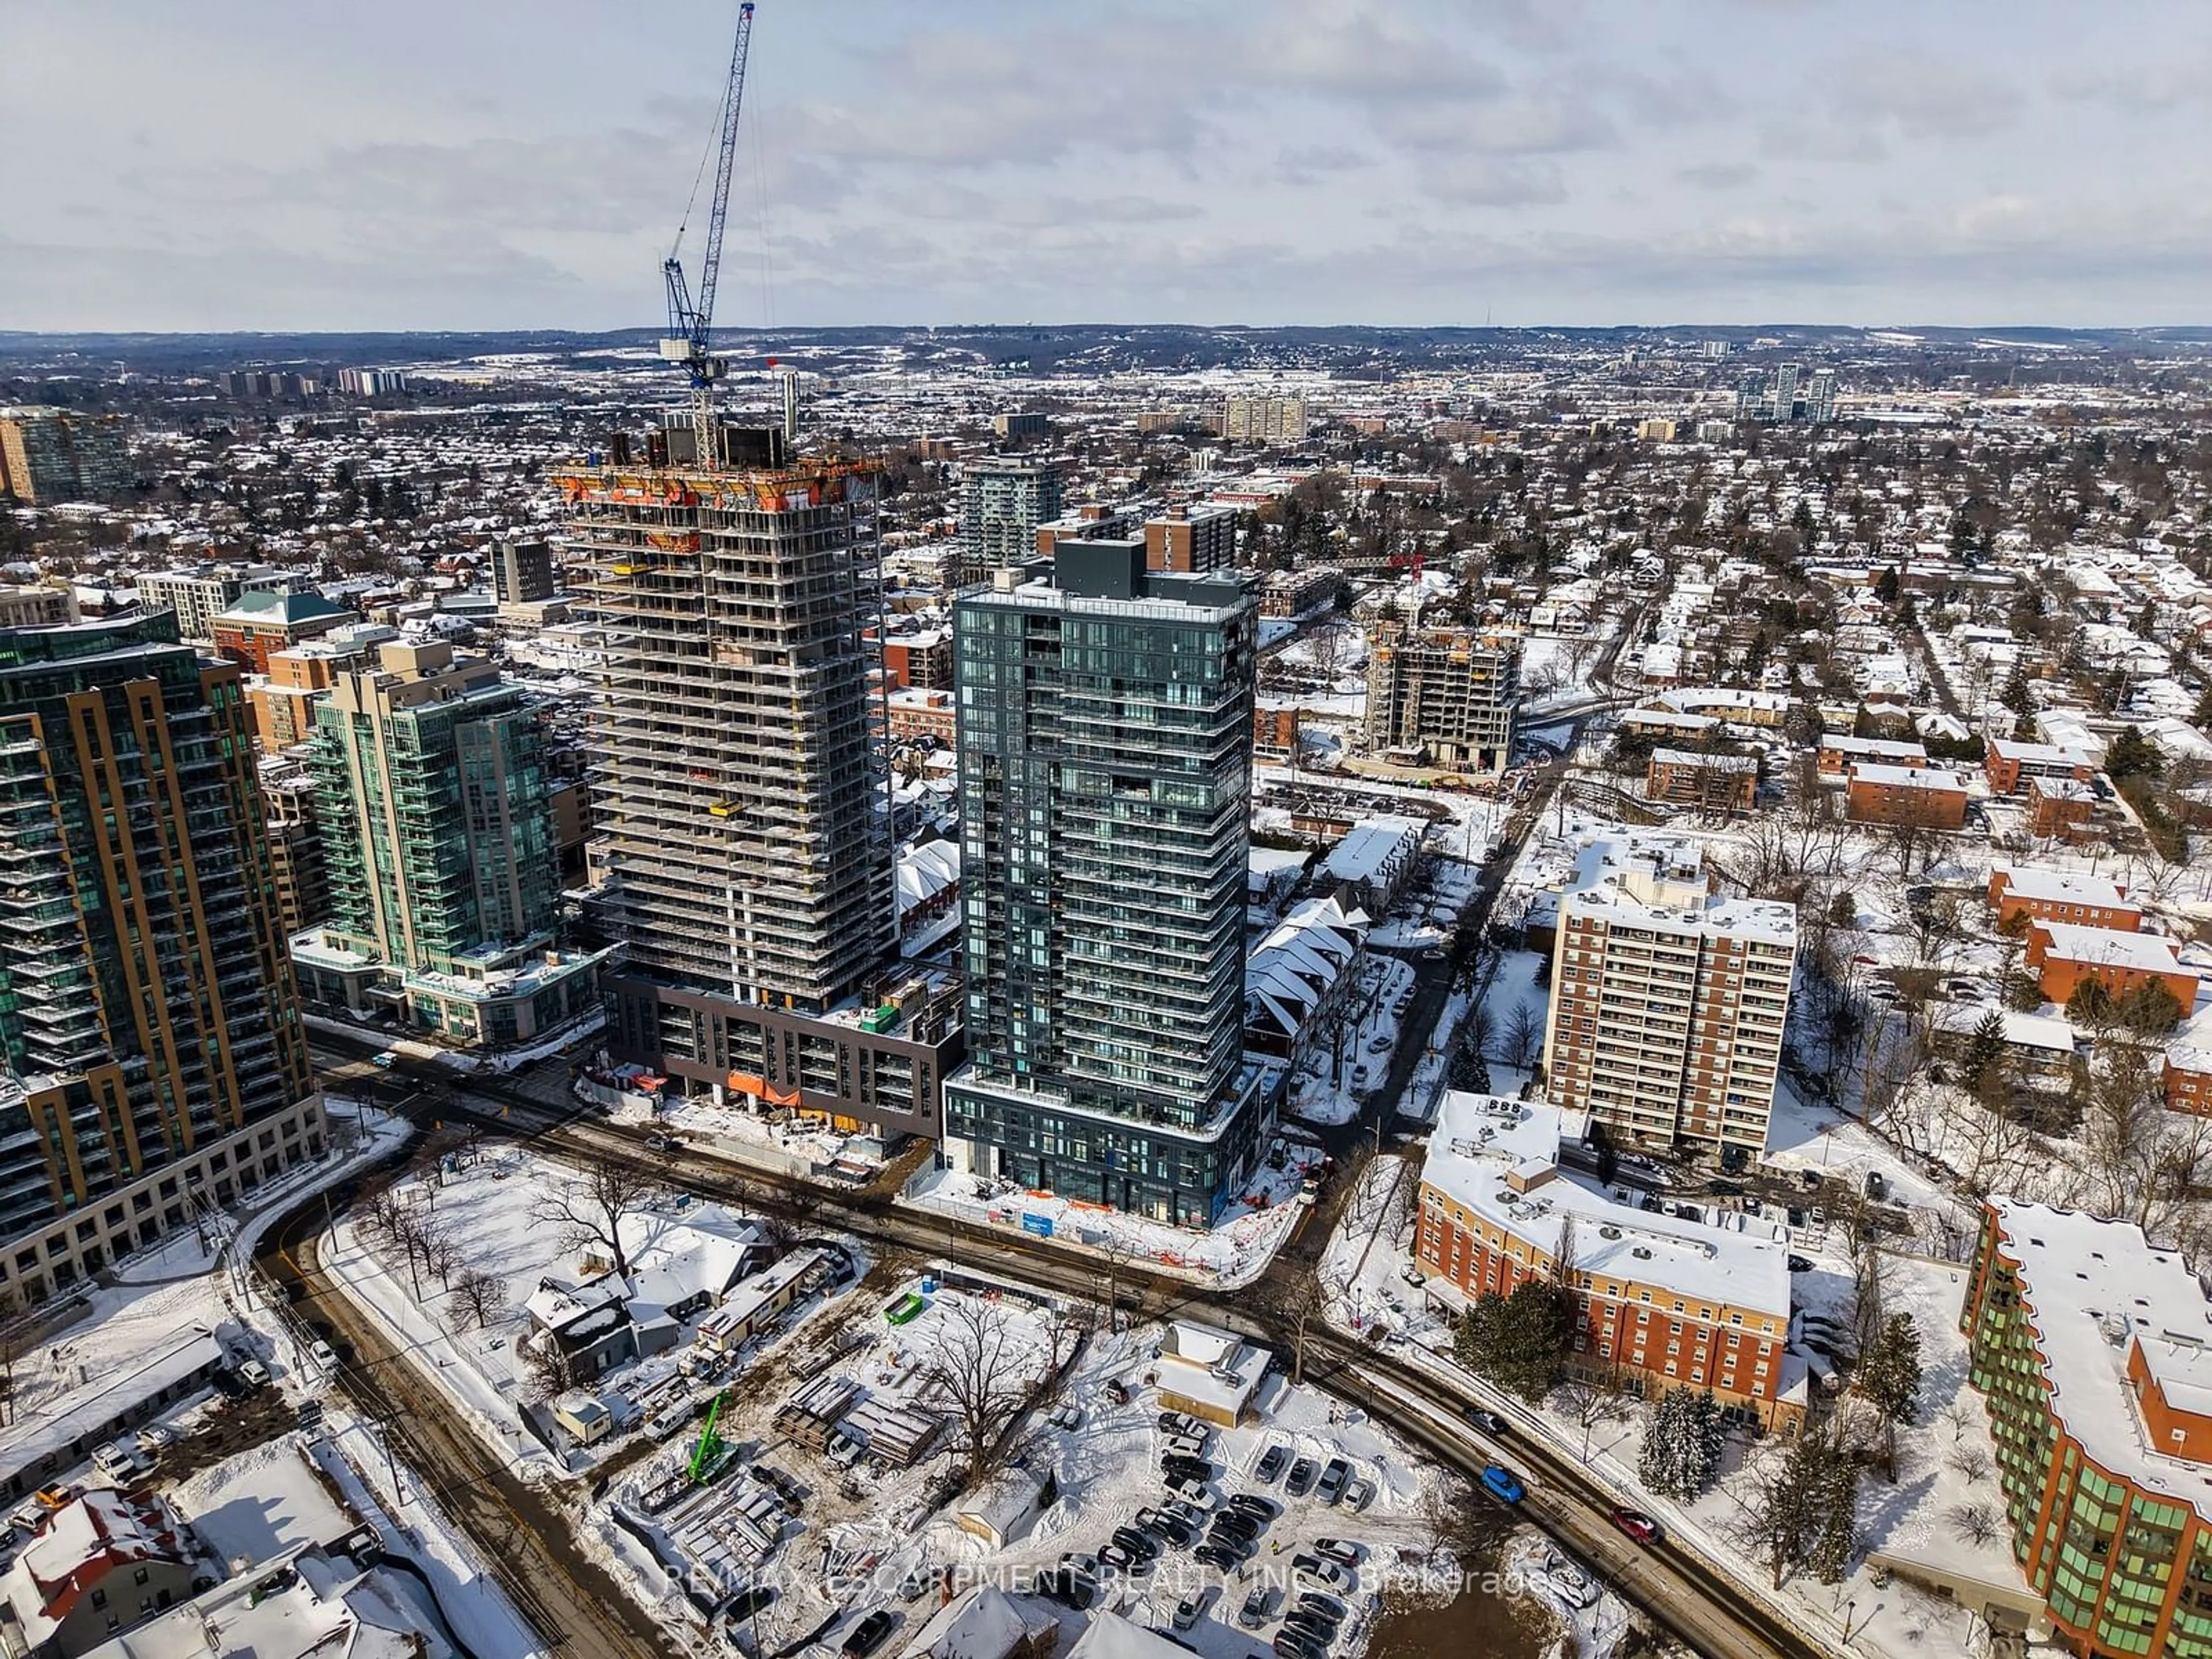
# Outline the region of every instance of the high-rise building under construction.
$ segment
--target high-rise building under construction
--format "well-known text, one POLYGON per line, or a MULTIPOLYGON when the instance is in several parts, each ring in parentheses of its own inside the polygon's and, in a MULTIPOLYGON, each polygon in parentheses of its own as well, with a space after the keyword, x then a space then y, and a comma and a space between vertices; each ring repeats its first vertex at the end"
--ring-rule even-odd
POLYGON ((722 466, 670 464, 661 441, 648 445, 643 466, 623 459, 564 474, 574 548, 589 562, 582 599, 599 630, 602 687, 595 722, 595 913, 623 947, 610 983, 610 1048, 676 1078, 688 1091, 815 1111, 850 1125, 937 1134, 942 1073, 957 1058, 959 998, 955 977, 897 971, 892 825, 868 630, 881 624, 873 463, 783 457, 780 434, 723 430, 722 466))

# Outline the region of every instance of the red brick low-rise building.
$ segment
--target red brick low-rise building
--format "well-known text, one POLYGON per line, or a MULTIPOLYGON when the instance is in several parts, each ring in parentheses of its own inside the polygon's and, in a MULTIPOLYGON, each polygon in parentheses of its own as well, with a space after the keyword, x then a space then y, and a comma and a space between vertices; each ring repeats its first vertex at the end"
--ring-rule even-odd
POLYGON ((2185 1017, 2193 1006, 2198 985, 2197 974, 2183 965, 2172 942, 2158 935, 2040 921, 2031 925, 2024 961, 2028 970, 2036 973, 2043 996, 2051 1001, 2067 1005, 2087 980, 2098 979, 2115 999, 2151 982, 2164 985, 2185 1017))
POLYGON ((2026 793, 2031 835, 2039 837, 2072 842, 2081 839, 2094 823, 2099 799, 2092 786, 2070 780, 2030 778, 2026 793))
POLYGON ((2140 931, 2142 908, 2126 897, 2124 888, 2090 875, 1999 863, 1994 866, 1984 899, 2000 931, 2022 915, 2033 921, 2057 921, 2128 933, 2140 931))
POLYGON ((2040 777, 2088 784, 2097 771, 2094 757, 2084 751, 2052 744, 1987 738, 1984 768, 1992 789, 2002 795, 2021 794, 2029 779, 2040 777))
POLYGON ((2212 1115, 2212 1051, 2185 1043, 2171 1048, 2163 1059, 2162 1078, 2166 1103, 2169 1109, 2200 1115, 2212 1115))
POLYGON ((1936 830, 1956 831, 1964 826, 1968 793, 1965 779, 1954 773, 1936 768, 1912 768, 1856 762, 1848 771, 1847 815, 1852 823, 1887 825, 1912 825, 1936 830))
POLYGON ((1730 1416, 1776 1428, 1802 1419, 1807 1387, 1803 1367, 1786 1354, 1791 1292, 1786 1244, 1772 1226, 1742 1229, 1642 1211, 1559 1164, 1559 1109, 1455 1091, 1444 1097, 1423 1166, 1414 1265, 1438 1301, 1455 1308, 1485 1294, 1506 1295, 1531 1279, 1555 1277, 1574 1291, 1579 1313, 1569 1368, 1626 1383, 1650 1399, 1680 1386, 1711 1390, 1730 1416))
POLYGON ((1843 778, 1856 763, 1893 765, 1914 769, 1926 769, 1929 761, 1923 745, 1917 741, 1869 738, 1838 734, 1821 738, 1816 763, 1820 775, 1843 778))
POLYGON ((954 744, 957 733, 957 712, 951 691, 915 689, 899 689, 890 693, 887 701, 887 730, 893 741, 932 738, 947 746, 954 744))

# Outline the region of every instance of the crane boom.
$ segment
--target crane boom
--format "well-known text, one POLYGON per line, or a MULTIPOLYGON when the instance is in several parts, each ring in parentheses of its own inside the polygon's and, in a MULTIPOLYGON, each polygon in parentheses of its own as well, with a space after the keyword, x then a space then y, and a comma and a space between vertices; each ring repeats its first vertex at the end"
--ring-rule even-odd
POLYGON ((706 245, 696 304, 679 257, 683 228, 663 267, 668 306, 670 337, 662 341, 662 356, 684 366, 691 384, 696 465, 710 467, 715 464, 712 410, 713 384, 726 374, 726 361, 711 354, 710 337, 754 9, 752 0, 744 0, 739 15, 722 106, 715 179, 706 230, 706 245))

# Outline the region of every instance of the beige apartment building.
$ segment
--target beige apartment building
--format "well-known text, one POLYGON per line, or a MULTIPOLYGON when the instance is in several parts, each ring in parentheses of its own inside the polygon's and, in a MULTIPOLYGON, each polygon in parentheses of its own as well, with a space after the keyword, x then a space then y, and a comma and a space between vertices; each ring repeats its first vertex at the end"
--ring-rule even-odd
POLYGON ((1723 898, 1713 893, 1695 843, 1671 836, 1586 840, 1577 849, 1577 868, 1561 899, 1546 1049, 1549 1097, 1562 1108, 1588 1110, 1620 1140, 1663 1146, 1688 1141, 1764 1149, 1781 1057, 1797 944, 1795 907, 1775 901, 1723 898))

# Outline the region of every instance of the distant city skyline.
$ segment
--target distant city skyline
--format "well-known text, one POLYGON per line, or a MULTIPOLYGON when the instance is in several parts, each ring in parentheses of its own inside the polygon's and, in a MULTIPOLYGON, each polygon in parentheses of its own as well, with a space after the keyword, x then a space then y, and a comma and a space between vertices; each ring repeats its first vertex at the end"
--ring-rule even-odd
MULTIPOLYGON (((1086 321, 1424 325, 1781 322, 2106 325, 2206 321, 2202 272, 2212 260, 2212 13, 2166 0, 2130 7, 2127 27, 2089 31, 2057 0, 1844 6, 1824 0, 1556 0, 1066 3, 760 1, 719 319, 726 327, 1086 321)), ((250 0, 196 6, 17 0, 0 70, 0 143, 20 159, 0 227, 0 327, 63 331, 617 329, 655 322, 659 273, 713 121, 737 0, 684 0, 636 14, 580 3, 311 9, 250 0)))

